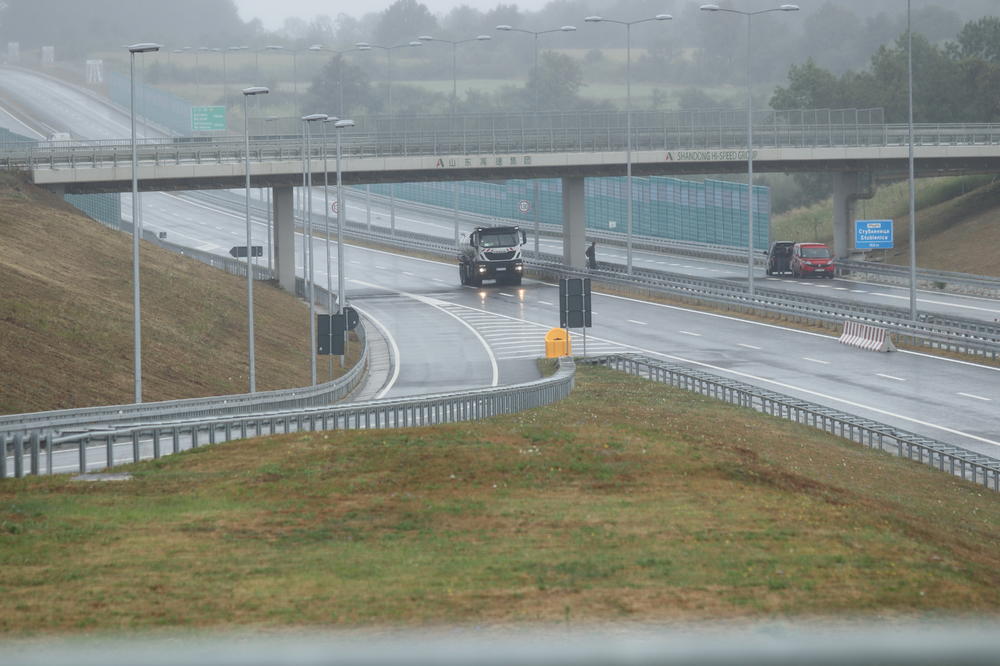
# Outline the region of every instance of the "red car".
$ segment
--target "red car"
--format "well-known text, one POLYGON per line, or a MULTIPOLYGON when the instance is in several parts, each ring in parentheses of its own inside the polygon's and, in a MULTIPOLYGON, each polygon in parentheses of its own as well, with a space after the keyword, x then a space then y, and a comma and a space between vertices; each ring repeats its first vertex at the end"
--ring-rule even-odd
POLYGON ((794 277, 804 277, 811 276, 833 278, 835 271, 835 265, 832 253, 826 244, 819 243, 797 243, 793 246, 790 264, 791 271, 794 277))

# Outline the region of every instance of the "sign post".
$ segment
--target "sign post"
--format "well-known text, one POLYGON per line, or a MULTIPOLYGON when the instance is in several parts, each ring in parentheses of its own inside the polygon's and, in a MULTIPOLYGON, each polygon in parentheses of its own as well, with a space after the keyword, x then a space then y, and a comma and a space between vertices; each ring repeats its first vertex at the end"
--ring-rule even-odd
MULTIPOLYGON (((235 246, 229 249, 229 254, 235 258, 243 258, 247 257, 247 246, 235 246)), ((255 246, 251 246, 251 257, 259 257, 263 256, 263 246, 253 245, 255 246)))
POLYGON ((584 356, 586 356, 586 328, 592 326, 591 296, 591 278, 560 278, 560 328, 583 328, 583 344, 584 356))
POLYGON ((855 249, 890 249, 894 247, 893 230, 893 220, 855 220, 855 249))

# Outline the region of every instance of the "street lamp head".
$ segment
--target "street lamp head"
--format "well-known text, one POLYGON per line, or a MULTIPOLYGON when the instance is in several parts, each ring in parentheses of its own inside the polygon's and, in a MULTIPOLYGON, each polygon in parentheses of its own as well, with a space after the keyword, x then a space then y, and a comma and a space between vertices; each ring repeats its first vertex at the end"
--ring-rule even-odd
POLYGON ((720 7, 715 4, 705 4, 698 7, 702 11, 706 11, 713 12, 720 11, 720 7))
POLYGON ((155 52, 160 51, 161 45, 154 43, 137 43, 127 47, 130 53, 138 53, 155 52))
POLYGON ((423 35, 418 37, 418 40, 423 41, 439 41, 437 40, 431 36, 427 35, 423 35))
POLYGON ((564 25, 559 28, 560 31, 567 32, 575 31, 578 29, 574 26, 570 25, 564 25))
POLYGON ((355 47, 359 48, 360 49, 370 49, 371 47, 370 43, 365 42, 361 41, 363 42, 359 42, 355 43, 355 47))
POLYGON ((418 40, 410 41, 407 45, 413 47, 422 46, 423 42, 422 42, 418 40))
POLYGON ((351 119, 342 119, 344 120, 339 120, 335 123, 334 127, 337 129, 341 129, 355 126, 355 122, 351 119))
POLYGON ((792 4, 783 4, 778 8, 782 11, 798 11, 800 6, 792 4))
POLYGON ((474 38, 478 41, 484 41, 491 40, 491 36, 490 35, 480 34, 482 35, 478 35, 474 38))
POLYGON ((509 31, 513 30, 513 26, 505 24, 500 24, 502 25, 498 25, 494 28, 498 31, 509 31))
POLYGON ((317 114, 313 114, 302 116, 301 120, 307 122, 320 121, 324 121, 328 118, 327 114, 318 113, 317 114))
POLYGON ((266 50, 284 50, 285 47, 278 45, 267 45, 263 48, 266 50))
POLYGON ((673 18, 672 15, 668 14, 659 14, 654 17, 657 21, 671 20, 673 18))
POLYGON ((594 23, 601 22, 604 20, 603 17, 594 15, 592 16, 588 16, 584 18, 585 22, 589 22, 594 23))
POLYGON ((333 116, 327 115, 329 116, 322 121, 325 123, 336 122, 340 119, 335 116, 333 116))
POLYGON ((262 94, 266 94, 270 93, 269 88, 262 86, 251 86, 253 87, 243 88, 242 93, 246 96, 257 95, 262 94))
POLYGON ((308 47, 308 50, 313 51, 319 51, 326 50, 324 46, 320 44, 313 44, 308 47))

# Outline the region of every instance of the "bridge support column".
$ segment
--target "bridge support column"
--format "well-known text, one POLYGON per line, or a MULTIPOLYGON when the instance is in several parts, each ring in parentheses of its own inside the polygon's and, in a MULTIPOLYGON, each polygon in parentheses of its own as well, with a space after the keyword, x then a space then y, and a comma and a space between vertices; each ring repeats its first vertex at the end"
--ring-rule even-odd
POLYGON ((576 269, 585 269, 586 231, 586 218, 584 188, 584 178, 580 177, 562 178, 563 226, 563 258, 565 266, 576 269))
POLYGON ((273 187, 272 192, 273 239, 275 272, 280 288, 294 294, 296 286, 294 237, 295 227, 293 204, 293 188, 289 186, 273 187))
POLYGON ((836 258, 847 259, 853 246, 851 231, 853 224, 855 202, 861 192, 859 172, 838 172, 833 175, 833 252, 836 258))

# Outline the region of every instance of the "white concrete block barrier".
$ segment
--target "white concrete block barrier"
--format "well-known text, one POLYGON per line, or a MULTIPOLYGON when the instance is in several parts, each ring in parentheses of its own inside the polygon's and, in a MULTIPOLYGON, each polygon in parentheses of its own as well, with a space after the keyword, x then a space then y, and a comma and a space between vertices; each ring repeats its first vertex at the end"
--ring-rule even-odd
POLYGON ((842 334, 839 338, 839 342, 866 350, 882 352, 897 351, 892 342, 888 331, 884 328, 857 321, 845 320, 842 334))

